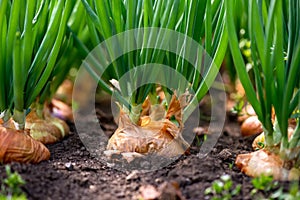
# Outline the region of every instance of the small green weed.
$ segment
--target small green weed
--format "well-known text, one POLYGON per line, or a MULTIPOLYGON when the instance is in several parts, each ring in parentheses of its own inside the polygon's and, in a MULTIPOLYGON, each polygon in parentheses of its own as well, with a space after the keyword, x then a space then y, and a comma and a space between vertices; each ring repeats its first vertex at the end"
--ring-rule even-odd
POLYGON ((16 172, 12 173, 11 170, 10 166, 7 165, 5 168, 7 178, 4 179, 1 184, 0 199, 1 200, 26 200, 27 198, 25 194, 23 192, 20 187, 26 184, 25 183, 25 182, 20 175, 16 172))
POLYGON ((258 199, 279 200, 299 200, 300 198, 300 194, 298 181, 291 184, 288 191, 286 193, 283 188, 284 187, 279 187, 279 182, 273 180, 272 176, 268 176, 262 175, 262 176, 252 179, 252 182, 254 189, 252 189, 251 194, 252 195, 254 199, 258 199), (266 195, 266 193, 268 194, 270 195, 266 195))
POLYGON ((229 163, 229 169, 232 170, 234 165, 234 162, 230 162, 232 163, 229 163))
POLYGON ((236 101, 236 104, 235 105, 231 110, 232 113, 237 115, 237 116, 241 115, 241 113, 245 103, 244 102, 242 98, 238 98, 236 101))
POLYGON ((251 194, 253 194, 253 195, 259 191, 263 191, 267 192, 272 190, 279 186, 277 181, 273 181, 273 177, 272 176, 262 175, 258 177, 252 179, 252 181, 251 181, 254 188, 253 190, 252 188, 251 194))
POLYGON ((210 198, 213 200, 228 200, 232 199, 232 197, 237 195, 240 193, 241 189, 241 185, 239 183, 235 188, 233 185, 230 175, 225 174, 227 175, 222 175, 219 180, 216 180, 213 182, 211 187, 206 188, 205 193, 205 195, 214 195, 210 198))
MULTIPOLYGON (((299 182, 292 182, 289 188, 288 191, 284 191, 284 187, 280 186, 278 181, 274 181, 272 176, 262 175, 252 179, 251 182, 253 186, 251 193, 252 199, 256 200, 257 199, 262 200, 260 199, 269 200, 300 200, 299 182)), ((211 200, 229 200, 240 193, 241 189, 241 185, 239 184, 235 187, 233 187, 233 182, 230 175, 223 175, 217 180, 213 181, 212 186, 205 189, 205 195, 209 195, 211 200)))

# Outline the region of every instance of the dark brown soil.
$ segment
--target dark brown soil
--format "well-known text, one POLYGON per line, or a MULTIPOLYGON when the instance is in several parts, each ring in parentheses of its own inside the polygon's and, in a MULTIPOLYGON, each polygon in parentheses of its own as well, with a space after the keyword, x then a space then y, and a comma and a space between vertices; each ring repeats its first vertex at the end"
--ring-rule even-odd
MULTIPOLYGON (((13 170, 19 172, 26 182, 26 185, 22 188, 29 199, 71 199, 75 200, 80 199, 138 199, 140 192, 142 186, 151 185, 157 188, 167 182, 179 186, 178 193, 181 193, 181 197, 187 199, 210 199, 211 197, 204 195, 204 190, 211 185, 214 180, 219 179, 221 175, 228 174, 232 177, 234 185, 242 184, 242 189, 240 194, 232 199, 252 199, 250 192, 252 188, 251 179, 240 172, 233 164, 237 154, 251 151, 251 142, 254 138, 241 138, 239 134, 239 125, 235 122, 231 120, 227 120, 224 132, 211 152, 207 157, 200 159, 192 147, 190 155, 185 155, 181 157, 176 161, 164 168, 153 172, 144 173, 134 172, 124 172, 116 170, 107 166, 91 156, 82 143, 78 135, 74 129, 74 125, 70 124, 71 128, 71 135, 64 140, 56 144, 48 146, 51 153, 51 159, 36 165, 20 164, 17 163, 11 164, 13 170)), ((102 117, 103 126, 110 135, 116 126, 110 116, 105 120, 103 120, 103 113, 98 109, 99 117, 102 117)), ((0 166, 0 178, 5 177, 4 166, 0 166)), ((164 196, 160 199, 171 199, 171 197, 164 196)))

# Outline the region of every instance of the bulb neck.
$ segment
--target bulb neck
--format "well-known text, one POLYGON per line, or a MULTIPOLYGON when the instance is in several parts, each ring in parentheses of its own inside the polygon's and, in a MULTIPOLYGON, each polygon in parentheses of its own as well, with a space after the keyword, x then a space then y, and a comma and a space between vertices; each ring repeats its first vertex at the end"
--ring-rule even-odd
POLYGON ((25 110, 20 111, 16 109, 14 109, 13 119, 15 127, 18 130, 24 130, 25 128, 25 120, 26 114, 25 110))

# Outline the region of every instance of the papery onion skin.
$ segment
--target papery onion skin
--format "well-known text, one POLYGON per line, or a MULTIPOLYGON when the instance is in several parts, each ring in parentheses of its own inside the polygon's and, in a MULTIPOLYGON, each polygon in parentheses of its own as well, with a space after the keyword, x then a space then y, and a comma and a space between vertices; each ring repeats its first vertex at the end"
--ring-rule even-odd
POLYGON ((238 115, 238 122, 241 123, 243 122, 248 118, 252 116, 256 116, 256 114, 252 106, 248 104, 249 105, 247 105, 243 108, 241 113, 239 117, 238 115))
POLYGON ((3 163, 19 162, 22 163, 38 163, 44 160, 48 160, 50 157, 50 153, 48 149, 41 143, 31 138, 28 134, 28 130, 22 131, 17 131, 17 130, 0 126, 0 162, 3 163))
POLYGON ((249 176, 254 177, 258 177, 262 175, 268 175, 272 176, 274 180, 280 180, 284 181, 289 180, 299 180, 300 176, 300 170, 296 168, 288 169, 284 168, 284 162, 280 157, 279 155, 272 153, 266 149, 262 149, 251 153, 243 154, 238 155, 235 162, 236 166, 244 173, 249 176))
POLYGON ((52 99, 51 102, 51 107, 49 109, 51 110, 51 114, 55 117, 60 119, 66 121, 74 122, 73 114, 72 112, 72 108, 67 104, 61 101, 56 99, 52 99))
POLYGON ((179 128, 169 120, 159 121, 152 121, 147 124, 143 126, 139 126, 132 123, 127 115, 123 111, 120 116, 119 124, 118 128, 110 139, 108 143, 107 150, 118 150, 122 152, 135 152, 143 154, 152 153, 156 153, 159 155, 170 157, 179 155, 184 153, 185 151, 182 145, 172 136, 179 133, 179 128))
POLYGON ((264 133, 262 133, 256 137, 253 142, 252 145, 253 150, 256 150, 264 148, 265 144, 265 138, 264 133))
POLYGON ((261 133, 263 132, 263 129, 260 121, 259 121, 257 116, 251 116, 244 121, 241 126, 241 132, 242 136, 249 136, 261 133))
POLYGON ((43 143, 44 144, 51 144, 55 143, 59 141, 68 135, 70 130, 69 129, 68 125, 63 121, 55 117, 52 117, 49 112, 44 112, 44 118, 40 118, 35 111, 36 110, 33 110, 27 115, 26 120, 26 128, 30 130, 30 134, 34 139, 43 143))
POLYGON ((182 118, 182 110, 186 103, 186 93, 177 99, 176 95, 173 95, 167 111, 162 104, 152 105, 150 101, 146 100, 142 106, 143 111, 138 124, 134 124, 130 119, 129 115, 121 109, 119 119, 118 128, 110 139, 107 146, 107 150, 117 150, 121 152, 135 152, 143 154, 154 153, 161 156, 172 157, 184 154, 185 151, 189 146, 181 135, 183 127, 182 118), (178 125, 177 125, 170 120, 174 117, 178 125))

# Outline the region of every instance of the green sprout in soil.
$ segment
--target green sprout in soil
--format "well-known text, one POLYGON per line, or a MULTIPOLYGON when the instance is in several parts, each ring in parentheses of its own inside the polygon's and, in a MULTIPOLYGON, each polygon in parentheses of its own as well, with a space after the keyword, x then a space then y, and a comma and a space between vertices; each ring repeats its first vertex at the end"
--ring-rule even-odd
POLYGON ((283 190, 284 189, 280 188, 276 191, 270 195, 270 198, 276 200, 274 199, 283 200, 296 200, 300 199, 299 183, 297 182, 292 182, 290 186, 288 192, 283 192, 283 190))
MULTIPOLYGON (((283 186, 279 186, 279 181, 274 180, 272 176, 262 174, 259 176, 252 179, 251 181, 253 189, 252 189, 250 194, 253 199, 284 200, 297 200, 300 198, 299 183, 297 182, 291 182, 288 190, 284 190, 283 186)), ((208 197, 213 200, 229 200, 240 194, 241 190, 241 184, 236 185, 236 187, 233 186, 233 182, 230 175, 221 175, 220 179, 214 181, 210 187, 206 188, 204 194, 208 197)))
POLYGON ((239 116, 241 115, 244 105, 244 100, 242 98, 238 98, 240 99, 237 99, 236 103, 232 109, 231 112, 236 115, 239 116))
POLYGON ((20 175, 16 172, 12 173, 11 170, 10 166, 6 165, 5 168, 7 177, 2 181, 1 186, 0 196, 0 200, 26 200, 27 198, 25 194, 23 192, 21 188, 21 187, 25 185, 25 182, 20 175))
POLYGON ((279 182, 274 180, 272 176, 264 175, 262 174, 261 176, 253 178, 251 181, 253 188, 251 191, 251 195, 253 199, 259 199, 280 200, 296 200, 300 198, 299 183, 297 182, 291 182, 289 183, 289 187, 287 191, 284 190, 283 186, 279 186, 279 182))
POLYGON ((274 181, 272 176, 263 175, 263 173, 261 176, 253 178, 251 181, 252 185, 253 185, 254 189, 251 190, 251 195, 255 195, 259 192, 257 191, 271 192, 269 191, 273 190, 278 187, 278 181, 274 181))
POLYGON ((195 144, 197 148, 198 146, 198 148, 202 146, 202 145, 207 139, 207 135, 206 134, 202 134, 200 135, 196 134, 195 139, 195 144))
POLYGON ((230 170, 232 170, 234 166, 234 162, 229 163, 229 166, 228 166, 230 170))
POLYGON ((230 175, 225 174, 220 177, 220 179, 213 181, 212 186, 205 189, 205 195, 210 195, 212 200, 229 200, 233 198, 234 196, 239 195, 239 194, 241 190, 241 185, 239 184, 235 186, 234 187, 233 182, 230 175))

